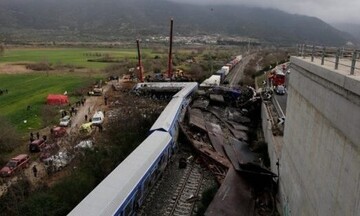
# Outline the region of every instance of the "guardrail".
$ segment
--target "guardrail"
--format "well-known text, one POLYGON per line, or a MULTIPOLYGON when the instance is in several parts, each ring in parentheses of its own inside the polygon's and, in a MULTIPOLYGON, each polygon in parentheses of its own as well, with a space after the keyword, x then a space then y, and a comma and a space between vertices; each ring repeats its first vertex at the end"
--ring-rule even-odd
POLYGON ((360 60, 360 50, 351 50, 343 48, 331 47, 317 46, 313 45, 299 44, 298 47, 298 56, 302 56, 304 58, 308 56, 312 57, 311 58, 312 63, 316 57, 321 59, 321 65, 325 65, 324 64, 325 61, 334 63, 334 69, 337 70, 339 69, 339 65, 345 66, 350 68, 350 75, 355 75, 355 70, 360 70, 360 68, 356 67, 356 63, 360 60), (347 59, 351 61, 351 65, 348 65, 340 62, 341 59, 347 59), (334 58, 334 61, 329 59, 334 58))

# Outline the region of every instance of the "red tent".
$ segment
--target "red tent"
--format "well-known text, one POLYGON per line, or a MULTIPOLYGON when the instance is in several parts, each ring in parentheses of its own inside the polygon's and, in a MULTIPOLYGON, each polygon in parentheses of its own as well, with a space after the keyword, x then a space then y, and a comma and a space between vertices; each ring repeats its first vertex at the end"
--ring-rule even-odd
POLYGON ((61 105, 69 103, 69 101, 68 96, 64 95, 56 95, 50 94, 49 96, 48 94, 47 100, 47 104, 52 105, 61 105))

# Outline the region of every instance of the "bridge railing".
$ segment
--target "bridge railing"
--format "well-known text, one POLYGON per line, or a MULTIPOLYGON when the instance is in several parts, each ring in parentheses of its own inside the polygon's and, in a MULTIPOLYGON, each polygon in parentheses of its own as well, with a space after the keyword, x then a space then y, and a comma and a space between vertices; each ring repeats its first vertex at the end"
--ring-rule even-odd
POLYGON ((320 58, 321 60, 321 65, 324 65, 325 61, 330 62, 334 64, 334 69, 337 70, 339 69, 339 65, 349 68, 349 74, 351 75, 355 75, 355 70, 360 71, 360 67, 356 67, 356 63, 360 61, 360 50, 356 50, 352 49, 353 50, 343 48, 333 47, 317 46, 313 45, 299 44, 298 47, 298 56, 302 56, 303 58, 310 57, 313 63, 315 58, 320 58), (347 59, 351 63, 347 64, 342 60, 342 59, 347 59))

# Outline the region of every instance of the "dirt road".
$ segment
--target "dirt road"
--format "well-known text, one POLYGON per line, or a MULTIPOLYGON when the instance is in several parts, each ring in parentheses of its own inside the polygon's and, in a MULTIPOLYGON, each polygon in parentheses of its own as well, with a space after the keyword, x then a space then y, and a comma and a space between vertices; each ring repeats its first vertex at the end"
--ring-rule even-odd
MULTIPOLYGON (((78 110, 76 115, 72 117, 72 122, 71 126, 66 130, 70 136, 77 136, 80 127, 85 121, 85 115, 87 115, 89 120, 95 112, 100 110, 103 111, 107 111, 107 107, 104 102, 104 96, 94 96, 90 97, 87 97, 84 106, 79 106, 78 110)), ((15 176, 10 178, 1 179, 0 186, 0 197, 5 194, 9 186, 15 183, 19 180, 19 175, 22 175, 29 180, 34 187, 40 183, 47 180, 48 178, 44 164, 37 160, 36 161, 32 161, 27 169, 15 176), (32 170, 33 166, 36 166, 38 172, 36 178, 32 170)), ((104 95, 106 95, 112 84, 111 82, 103 86, 104 95)), ((70 143, 66 143, 68 144, 60 146, 62 151, 66 148, 72 147, 70 143)), ((65 138, 62 142, 66 142, 65 138)))
POLYGON ((105 104, 104 96, 105 94, 106 95, 111 86, 112 82, 110 82, 103 86, 103 91, 104 95, 103 96, 93 96, 87 97, 84 106, 82 106, 78 107, 78 109, 77 113, 72 119, 72 123, 70 128, 68 128, 68 133, 71 134, 76 134, 78 131, 80 126, 85 123, 89 121, 94 113, 97 111, 105 111, 107 110, 107 106, 105 104), (87 121, 85 121, 85 115, 87 115, 87 121))

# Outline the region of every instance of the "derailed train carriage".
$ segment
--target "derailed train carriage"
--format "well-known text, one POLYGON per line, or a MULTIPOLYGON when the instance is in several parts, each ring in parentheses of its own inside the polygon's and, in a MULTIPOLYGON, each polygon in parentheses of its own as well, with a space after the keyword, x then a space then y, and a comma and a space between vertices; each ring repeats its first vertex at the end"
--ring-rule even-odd
POLYGON ((186 83, 182 89, 176 94, 161 114, 150 130, 150 135, 116 168, 89 194, 68 214, 73 216, 84 215, 117 215, 121 216, 134 215, 139 207, 143 204, 145 197, 160 175, 160 173, 164 170, 176 148, 176 143, 179 127, 178 122, 181 121, 183 111, 185 110, 190 100, 190 96, 198 89, 198 83, 186 83))

